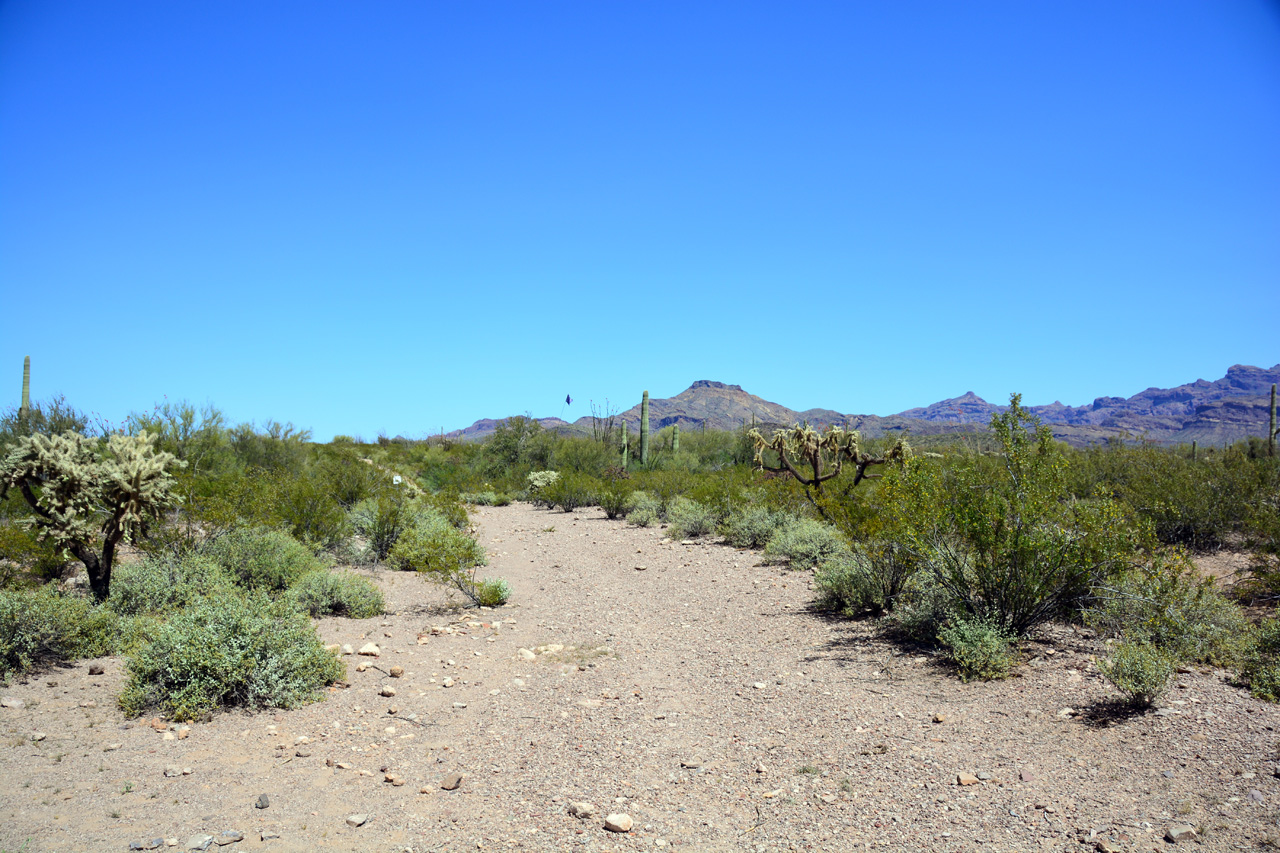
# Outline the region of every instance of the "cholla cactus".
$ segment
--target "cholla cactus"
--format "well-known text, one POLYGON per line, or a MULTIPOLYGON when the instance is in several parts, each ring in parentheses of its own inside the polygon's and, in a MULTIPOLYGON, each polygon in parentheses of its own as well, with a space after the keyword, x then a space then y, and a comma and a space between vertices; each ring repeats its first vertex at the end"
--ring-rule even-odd
POLYGON ((821 434, 806 424, 776 431, 768 440, 755 428, 748 433, 755 446, 755 463, 759 469, 776 473, 787 472, 806 488, 807 495, 811 486, 821 494, 823 483, 840 475, 846 460, 855 467, 854 487, 865 478, 877 476, 868 473, 869 467, 893 461, 903 462, 911 456, 910 446, 901 438, 885 456, 872 456, 860 448, 860 434, 856 431, 847 431, 840 427, 833 427, 821 434), (781 463, 777 466, 765 465, 764 454, 766 450, 774 451, 781 463), (808 467, 807 473, 802 473, 796 466, 808 467))
POLYGON ((535 494, 547 488, 557 482, 560 476, 559 472, 553 471, 539 471, 530 473, 527 478, 527 482, 528 490, 531 494, 535 494))
POLYGON ((108 597, 111 571, 117 545, 144 533, 148 523, 158 518, 177 500, 171 492, 172 480, 166 469, 177 461, 172 454, 154 449, 154 436, 145 433, 138 436, 111 435, 105 445, 70 431, 56 436, 35 435, 23 438, 0 466, 0 499, 12 488, 18 488, 35 514, 30 521, 38 536, 71 553, 85 565, 94 597, 101 602, 108 597))

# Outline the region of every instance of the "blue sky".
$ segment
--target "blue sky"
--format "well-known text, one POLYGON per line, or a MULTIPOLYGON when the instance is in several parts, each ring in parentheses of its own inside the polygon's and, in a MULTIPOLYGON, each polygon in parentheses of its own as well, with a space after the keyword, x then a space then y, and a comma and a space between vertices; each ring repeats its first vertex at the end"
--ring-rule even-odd
POLYGON ((4 320, 2 405, 17 404, 21 357, 32 356, 34 396, 58 393, 112 421, 164 398, 216 403, 233 421, 273 418, 333 433, 422 435, 484 417, 524 413, 583 415, 590 400, 627 409, 647 387, 656 398, 674 395, 697 379, 720 379, 787 406, 884 415, 972 390, 990 400, 1073 403, 1223 375, 1229 365, 1280 363, 1280 5, 1242 0, 1210 2, 456 3, 194 3, 0 1, 0 284, 4 320))

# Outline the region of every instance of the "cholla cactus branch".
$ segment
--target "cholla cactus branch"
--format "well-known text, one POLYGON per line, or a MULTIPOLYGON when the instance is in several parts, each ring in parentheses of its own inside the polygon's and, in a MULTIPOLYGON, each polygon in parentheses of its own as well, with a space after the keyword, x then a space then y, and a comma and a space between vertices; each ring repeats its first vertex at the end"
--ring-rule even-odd
POLYGON ((832 427, 822 434, 806 424, 775 431, 772 437, 767 439, 755 428, 748 433, 755 447, 755 464, 759 470, 775 473, 787 473, 804 486, 808 496, 810 486, 821 495, 823 483, 839 476, 847 461, 854 469, 853 487, 868 478, 878 478, 869 469, 892 461, 903 462, 910 456, 910 447, 901 438, 884 456, 874 456, 862 450, 858 431, 848 431, 840 427, 832 427), (780 464, 776 466, 766 464, 764 455, 766 450, 775 452, 780 464))
POLYGON ((70 431, 56 436, 35 435, 23 438, 0 466, 0 497, 16 486, 35 514, 29 523, 38 536, 71 553, 85 565, 95 599, 107 599, 115 550, 119 543, 145 534, 146 527, 176 501, 167 468, 173 464, 183 465, 172 454, 154 449, 154 436, 145 433, 138 436, 113 435, 103 444, 70 431))

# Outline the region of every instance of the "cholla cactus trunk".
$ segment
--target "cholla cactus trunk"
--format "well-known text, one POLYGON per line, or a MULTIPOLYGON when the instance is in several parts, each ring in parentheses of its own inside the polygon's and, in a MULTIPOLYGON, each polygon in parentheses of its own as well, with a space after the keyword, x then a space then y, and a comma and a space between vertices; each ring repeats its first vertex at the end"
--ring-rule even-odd
POLYGON ((641 464, 647 464, 649 459, 649 435, 650 431, 649 410, 649 392, 645 390, 642 397, 641 409, 640 432, 640 458, 641 464))
POLYGON ((1277 432, 1277 386, 1274 382, 1271 387, 1270 396, 1268 443, 1268 452, 1269 456, 1275 456, 1275 443, 1277 432))
POLYGON ((678 423, 673 424, 672 441, 672 454, 679 452, 680 430, 678 423))
MULTIPOLYGON (((29 412, 30 404, 30 356, 25 356, 24 360, 23 381, 21 401, 21 405, 19 411, 19 415, 21 419, 25 420, 29 412)), ((1274 426, 1274 385, 1272 394, 1273 428, 1274 426)))

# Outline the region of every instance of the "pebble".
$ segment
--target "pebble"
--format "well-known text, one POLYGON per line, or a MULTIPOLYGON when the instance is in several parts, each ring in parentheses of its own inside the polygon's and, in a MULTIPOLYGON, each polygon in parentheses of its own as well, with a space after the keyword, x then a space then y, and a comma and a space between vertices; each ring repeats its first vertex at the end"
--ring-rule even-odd
POLYGON ((1265 799, 1263 793, 1258 789, 1251 789, 1247 795, 1249 801, 1257 803, 1263 803, 1265 799))
POLYGON ((354 649, 352 645, 348 644, 343 644, 341 650, 343 655, 354 655, 354 649))
POLYGON ((104 675, 104 667, 100 664, 91 664, 88 668, 88 675, 104 675))
POLYGON ((440 784, 441 790, 456 790, 461 784, 463 780, 463 775, 459 773, 452 773, 445 777, 440 784))
POLYGON ((572 816, 582 819, 589 819, 593 817, 597 814, 598 810, 597 806, 589 802, 576 802, 570 804, 568 808, 568 813, 572 816))
POLYGON ((191 851, 200 851, 207 850, 214 840, 212 835, 197 834, 188 838, 185 844, 185 849, 191 851))
POLYGON ((1096 841, 1095 848, 1100 853, 1123 853, 1123 847, 1117 843, 1104 839, 1096 841))
POLYGON ((359 651, 359 655, 370 656, 376 657, 380 655, 379 647, 374 643, 370 642, 362 646, 359 651))
POLYGON ((517 653, 520 658, 529 661, 536 659, 536 654, 531 650, 524 648, 520 648, 517 653))
POLYGON ((265 809, 269 808, 270 804, 269 798, 267 794, 263 793, 259 797, 253 806, 258 809, 265 809))
POLYGON ((156 849, 164 843, 164 838, 154 838, 149 840, 129 842, 129 850, 149 850, 156 849))
POLYGON ((1184 824, 1173 824, 1168 827, 1164 836, 1165 840, 1171 843, 1179 843, 1185 841, 1193 841, 1197 836, 1194 827, 1184 824))
POLYGON ((346 822, 349 826, 356 827, 364 826, 368 819, 368 815, 362 813, 360 814, 354 814, 347 817, 346 822))
POLYGON ((399 678, 403 677, 405 670, 400 666, 396 665, 389 668, 389 675, 394 678, 399 678))
POLYGON ((390 783, 393 787, 399 787, 405 785, 405 780, 396 774, 388 773, 384 777, 384 782, 390 783))
POLYGON ((5 697, 0 699, 0 707, 12 709, 21 709, 25 707, 25 703, 24 700, 14 697, 5 697))
POLYGON ((383 686, 379 692, 380 695, 388 698, 393 697, 397 694, 395 688, 388 686, 383 686))
POLYGON ((758 690, 765 689, 766 685, 764 682, 756 682, 752 684, 753 688, 758 690))
POLYGON ((39 742, 44 740, 47 738, 47 734, 43 732, 35 732, 31 734, 31 739, 35 742, 39 742))
POLYGON ((224 846, 238 842, 244 839, 243 833, 232 830, 228 830, 222 832, 214 838, 214 842, 219 846, 224 846))
POLYGON ((105 746, 103 750, 105 752, 115 751, 120 749, 123 745, 120 743, 110 743, 105 746))
POLYGON ((961 786, 967 786, 979 784, 980 780, 978 777, 966 772, 962 772, 957 775, 957 784, 961 786))
POLYGON ((633 824, 633 820, 628 814, 622 813, 615 813, 607 816, 604 823, 604 828, 609 831, 619 833, 625 833, 631 831, 633 824))

